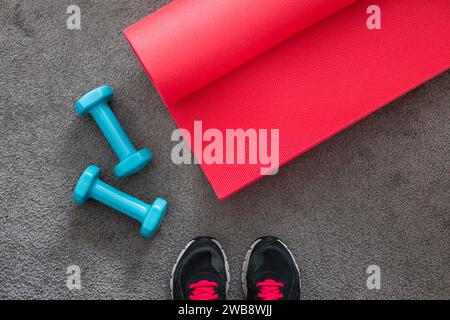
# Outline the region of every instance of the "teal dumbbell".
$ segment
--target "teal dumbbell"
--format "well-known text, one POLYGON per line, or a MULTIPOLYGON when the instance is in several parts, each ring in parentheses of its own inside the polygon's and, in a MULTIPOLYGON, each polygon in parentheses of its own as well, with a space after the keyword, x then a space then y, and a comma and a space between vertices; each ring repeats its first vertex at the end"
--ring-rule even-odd
POLYGON ((79 205, 84 204, 90 197, 140 222, 141 226, 140 232, 143 237, 151 237, 158 229, 165 215, 167 207, 167 202, 163 199, 157 198, 154 203, 150 205, 123 192, 105 183, 98 178, 102 170, 96 166, 89 166, 80 177, 73 193, 74 202, 79 205))
POLYGON ((108 86, 102 86, 87 93, 75 103, 75 110, 78 115, 90 114, 98 125, 120 160, 119 164, 115 167, 114 172, 117 177, 127 177, 137 172, 146 166, 152 160, 153 156, 152 152, 146 148, 137 151, 115 116, 108 104, 113 95, 113 90, 108 86))

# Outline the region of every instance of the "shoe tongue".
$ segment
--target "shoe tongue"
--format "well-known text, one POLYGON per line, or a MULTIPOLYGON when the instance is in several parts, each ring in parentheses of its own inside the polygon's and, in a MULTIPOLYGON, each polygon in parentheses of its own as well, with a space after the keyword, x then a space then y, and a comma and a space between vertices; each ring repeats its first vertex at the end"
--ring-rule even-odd
POLYGON ((219 285, 216 282, 207 280, 200 280, 200 281, 192 283, 188 286, 191 288, 211 287, 216 287, 219 285))
POLYGON ((283 283, 270 278, 269 278, 257 283, 257 286, 260 287, 284 287, 284 285, 283 283))
POLYGON ((201 281, 206 281, 204 280, 211 282, 219 283, 219 279, 214 275, 208 272, 201 272, 191 277, 188 283, 188 286, 197 283, 201 281))
POLYGON ((260 282, 263 282, 267 280, 271 280, 279 282, 282 282, 279 275, 276 273, 272 271, 267 271, 260 273, 256 278, 256 284, 260 282))

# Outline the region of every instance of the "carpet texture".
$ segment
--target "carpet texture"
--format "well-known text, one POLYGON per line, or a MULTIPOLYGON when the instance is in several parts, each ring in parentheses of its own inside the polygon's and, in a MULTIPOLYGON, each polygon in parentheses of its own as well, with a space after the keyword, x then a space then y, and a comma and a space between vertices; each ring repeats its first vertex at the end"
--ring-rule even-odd
POLYGON ((169 140, 175 126, 161 100, 144 73, 120 31, 168 2, 152 0, 121 1, 117 0, 33 1, 0 0, 0 93, 0 253, 0 298, 89 299, 170 299, 169 284, 171 267, 180 251, 191 238, 202 234, 217 237, 228 253, 232 279, 229 295, 230 299, 241 299, 240 271, 245 253, 253 240, 262 235, 277 235, 288 244, 297 258, 302 274, 302 297, 306 299, 367 299, 450 298, 450 104, 450 71, 439 76, 281 168, 277 176, 267 177, 223 202, 218 201, 200 168, 194 165, 177 166, 171 162, 170 155, 174 143, 169 140), (112 108, 137 147, 147 146, 156 154, 153 163, 137 175, 121 180, 111 174, 117 159, 92 119, 76 117, 72 104, 83 93, 106 82, 116 90, 112 108), (79 208, 72 203, 71 194, 79 175, 90 164, 100 165, 105 181, 149 203, 160 195, 169 201, 168 214, 156 236, 148 241, 140 237, 137 223, 93 201, 79 208), (66 270, 69 265, 81 266, 82 290, 68 290, 66 270), (366 268, 373 263, 381 267, 381 290, 368 290, 366 268), (67 30, 67 7, 73 3, 81 8, 81 30, 67 30))

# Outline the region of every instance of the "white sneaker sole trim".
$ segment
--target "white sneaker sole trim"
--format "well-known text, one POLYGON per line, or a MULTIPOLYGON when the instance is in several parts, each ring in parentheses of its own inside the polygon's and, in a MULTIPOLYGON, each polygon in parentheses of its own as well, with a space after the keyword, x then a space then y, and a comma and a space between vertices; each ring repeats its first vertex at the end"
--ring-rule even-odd
MULTIPOLYGON (((195 238, 188 243, 179 255, 172 269, 170 283, 170 287, 172 300, 174 300, 173 291, 173 283, 174 273, 181 259, 185 252, 192 244, 195 240, 195 238)), ((219 248, 224 258, 225 263, 226 277, 227 277, 226 284, 226 293, 227 295, 228 291, 230 283, 230 270, 228 260, 226 254, 221 245, 216 239, 211 239, 219 248)))
MULTIPOLYGON (((246 278, 247 276, 248 266, 251 254, 253 251, 255 247, 262 239, 257 239, 251 246, 249 250, 247 251, 243 265, 242 269, 241 280, 242 285, 245 298, 247 297, 247 282, 246 278)), ((299 275, 299 286, 301 292, 301 282, 300 271, 296 261, 292 253, 286 244, 284 243, 279 239, 276 240, 283 245, 289 253, 293 261, 299 275)))

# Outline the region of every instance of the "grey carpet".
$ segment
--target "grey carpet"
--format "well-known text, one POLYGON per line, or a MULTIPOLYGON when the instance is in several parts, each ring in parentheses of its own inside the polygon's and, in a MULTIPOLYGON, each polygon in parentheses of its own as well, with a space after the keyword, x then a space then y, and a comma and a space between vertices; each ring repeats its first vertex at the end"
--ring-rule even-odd
POLYGON ((188 240, 197 235, 210 235, 218 238, 228 253, 232 275, 229 298, 242 299, 239 277, 243 257, 252 241, 262 235, 280 236, 292 249, 301 267, 304 299, 363 299, 450 298, 450 214, 450 107, 449 102, 450 72, 441 75, 286 165, 273 177, 267 177, 223 202, 218 201, 200 168, 194 165, 176 166, 170 161, 171 133, 176 127, 123 37, 121 30, 169 1, 143 0, 123 1, 100 0, 96 1, 0 0, 0 118, 0 298, 117 299, 163 299, 171 297, 168 286, 172 264, 188 240), (118 160, 92 120, 79 118, 73 113, 72 104, 81 93, 106 82, 115 89, 114 110, 135 144, 151 148, 156 156, 151 166, 131 178, 120 180, 113 177, 112 170, 118 160), (102 166, 104 180, 121 189, 149 202, 159 195, 169 200, 170 210, 157 236, 150 240, 141 239, 136 223, 93 201, 78 208, 71 201, 71 193, 79 175, 89 163, 102 166), (66 287, 66 267, 74 263, 82 268, 82 290, 70 292, 66 287), (82 12, 82 30, 67 30, 66 25, 66 8, 71 4, 80 5, 82 12), (370 291, 366 287, 366 268, 372 264, 380 265, 382 274, 381 290, 370 291))

